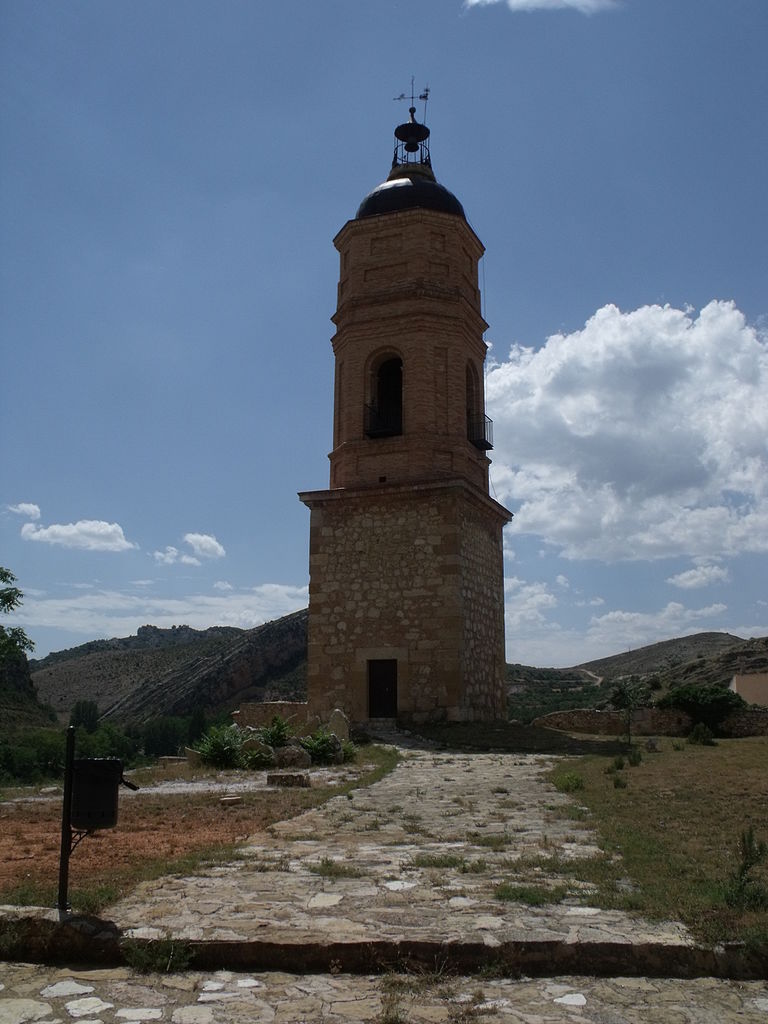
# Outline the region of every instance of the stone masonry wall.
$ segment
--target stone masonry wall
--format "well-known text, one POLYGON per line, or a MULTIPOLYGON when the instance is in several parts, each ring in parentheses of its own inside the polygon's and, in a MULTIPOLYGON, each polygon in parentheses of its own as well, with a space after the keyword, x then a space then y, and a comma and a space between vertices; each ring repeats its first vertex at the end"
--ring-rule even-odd
POLYGON ((462 656, 462 673, 465 683, 461 701, 467 717, 489 720, 506 718, 502 525, 497 516, 481 515, 475 506, 465 505, 462 511, 461 592, 464 629, 462 656))
POLYGON ((232 713, 235 724, 242 728, 250 726, 255 728, 269 725, 275 716, 285 719, 296 731, 301 732, 304 725, 308 719, 308 702, 271 701, 267 702, 255 702, 243 703, 239 706, 239 710, 232 713))
MULTIPOLYGON (((569 711, 553 712, 535 719, 533 725, 562 731, 587 733, 595 735, 623 735, 626 730, 626 719, 624 711, 602 711, 594 709, 575 709, 569 711)), ((688 736, 693 726, 693 719, 685 712, 673 709, 639 708, 632 715, 632 732, 636 735, 688 736)), ((768 735, 768 710, 744 710, 730 715, 722 722, 718 733, 725 737, 735 738, 751 736, 768 735)))
MULTIPOLYGON (((491 695, 498 644, 488 644, 493 667, 483 664, 489 655, 482 641, 492 621, 498 622, 490 592, 470 581, 472 576, 485 570, 495 559, 483 551, 489 546, 487 532, 473 530, 473 538, 462 545, 462 528, 472 515, 467 508, 468 488, 464 485, 430 485, 343 493, 343 497, 304 496, 312 508, 310 551, 310 606, 308 664, 308 697, 312 712, 322 716, 334 707, 342 707, 354 722, 368 719, 367 660, 396 658, 398 665, 398 716, 416 721, 444 718, 493 717, 494 699, 491 695), (465 627, 463 612, 464 593, 478 607, 470 625, 465 627), (471 659, 462 655, 469 638, 473 642, 471 659), (466 682, 473 670, 479 676, 477 684, 466 682)), ((499 516, 499 546, 502 521, 499 516)))

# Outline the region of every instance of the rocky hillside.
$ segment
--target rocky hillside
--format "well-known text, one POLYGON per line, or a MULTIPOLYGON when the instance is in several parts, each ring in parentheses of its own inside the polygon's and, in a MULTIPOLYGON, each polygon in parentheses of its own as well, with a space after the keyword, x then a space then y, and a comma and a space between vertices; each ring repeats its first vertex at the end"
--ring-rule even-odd
POLYGON ((23 652, 14 652, 6 655, 0 663, 0 720, 6 730, 18 726, 51 725, 51 711, 39 703, 33 684, 28 661, 23 652))
POLYGON ((303 610, 247 631, 223 626, 200 631, 184 626, 162 629, 152 626, 141 627, 133 637, 93 642, 31 662, 32 679, 41 700, 51 705, 65 719, 77 699, 95 700, 102 715, 122 723, 139 722, 165 714, 187 714, 198 705, 213 713, 234 708, 243 700, 301 697, 305 691, 306 632, 307 612, 303 610))
MULTIPOLYGON (((235 709, 242 701, 273 699, 305 699, 306 691, 307 610, 303 610, 248 631, 222 626, 200 631, 183 626, 166 629, 142 626, 134 637, 93 642, 31 662, 32 680, 42 703, 52 705, 64 722, 76 700, 96 700, 102 716, 122 724, 139 723, 164 714, 186 715, 195 707, 202 707, 212 714, 235 709)), ((605 686, 624 675, 658 676, 657 693, 684 682, 728 684, 735 671, 768 671, 768 638, 746 641, 725 633, 705 633, 666 641, 568 669, 550 669, 519 665, 506 666, 510 716, 525 722, 547 710, 594 705, 605 699, 605 686)))
POLYGON ((678 674, 681 667, 695 660, 707 660, 742 647, 748 642, 739 637, 722 632, 705 632, 673 639, 646 646, 620 654, 579 665, 577 669, 589 672, 607 681, 629 675, 640 675, 663 674, 671 680, 678 674))

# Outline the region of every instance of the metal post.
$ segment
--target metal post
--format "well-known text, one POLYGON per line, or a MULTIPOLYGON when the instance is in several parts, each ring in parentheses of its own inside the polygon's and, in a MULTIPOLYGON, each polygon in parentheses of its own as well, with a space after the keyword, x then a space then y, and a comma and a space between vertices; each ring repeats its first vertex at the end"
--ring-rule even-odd
POLYGON ((69 726, 67 731, 66 744, 61 834, 58 900, 57 906, 60 913, 69 912, 68 889, 69 861, 72 843, 71 812, 75 734, 75 726, 69 726))

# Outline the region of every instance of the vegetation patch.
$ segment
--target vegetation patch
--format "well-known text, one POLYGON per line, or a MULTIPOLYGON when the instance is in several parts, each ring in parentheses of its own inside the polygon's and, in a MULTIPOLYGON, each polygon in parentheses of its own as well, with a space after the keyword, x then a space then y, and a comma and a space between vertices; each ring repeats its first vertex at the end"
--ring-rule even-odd
MULTIPOLYGON (((768 865, 761 852, 768 839, 765 812, 768 801, 768 737, 758 737, 736 740, 720 740, 717 746, 689 746, 683 759, 668 741, 660 744, 659 753, 631 770, 631 790, 615 788, 615 779, 626 779, 626 773, 605 774, 605 759, 591 756, 580 759, 573 767, 585 781, 578 798, 597 830, 604 857, 561 864, 563 871, 575 879, 595 882, 595 891, 589 900, 602 907, 639 911, 648 918, 682 920, 700 941, 711 942, 734 940, 761 942, 768 933, 768 908, 761 905, 760 893, 768 889, 768 865)), ((554 861, 546 869, 556 870, 554 861)), ((512 870, 522 870, 519 862, 512 870)))
MULTIPOLYGON (((555 787, 559 792, 570 793, 579 791, 584 788, 584 779, 579 773, 571 771, 559 772, 552 777, 552 781, 555 787)), ((618 759, 614 759, 614 766, 615 768, 618 759)), ((623 759, 620 766, 623 767, 623 759)))
MULTIPOLYGON (((70 898, 75 909, 95 912, 125 895, 139 882, 171 874, 188 875, 241 858, 247 868, 249 859, 240 846, 248 836, 338 796, 377 782, 397 764, 399 757, 393 747, 362 747, 357 756, 362 773, 338 786, 252 791, 242 794, 242 802, 234 807, 223 807, 204 783, 211 777, 207 769, 196 770, 204 785, 181 795, 139 794, 120 801, 118 827, 86 838, 75 850, 70 861, 70 898)), ((0 834, 0 903, 55 906, 60 837, 61 797, 49 800, 17 801, 3 806, 4 827, 0 834)), ((143 782, 166 780, 178 773, 187 780, 196 773, 186 763, 170 768, 143 769, 136 775, 143 782)))
POLYGON ((325 878, 356 878, 361 877, 365 874, 361 870, 352 866, 325 856, 319 862, 308 866, 308 870, 312 873, 325 878))
POLYGON ((142 974, 155 973, 168 973, 187 970, 192 961, 192 952, 190 944, 180 940, 166 939, 142 940, 126 939, 121 944, 121 951, 127 965, 137 972, 142 974))
POLYGON ((509 836, 505 833, 497 833, 483 834, 475 832, 470 832, 469 839, 473 845, 497 851, 504 849, 509 843, 509 836))
POLYGON ((531 885, 508 883, 502 883, 494 889, 494 897, 501 901, 522 903, 532 906, 540 906, 561 902, 568 890, 564 887, 549 887, 541 885, 531 885))

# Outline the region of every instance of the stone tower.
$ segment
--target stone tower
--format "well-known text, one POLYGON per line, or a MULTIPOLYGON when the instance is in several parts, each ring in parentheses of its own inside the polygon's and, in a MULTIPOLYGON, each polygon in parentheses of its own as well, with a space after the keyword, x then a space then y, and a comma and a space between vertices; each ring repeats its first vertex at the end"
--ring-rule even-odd
POLYGON ((488 495, 488 452, 492 447, 491 421, 485 416, 483 374, 486 349, 477 270, 484 248, 469 225, 459 200, 434 179, 429 152, 429 129, 415 120, 413 106, 407 123, 396 127, 393 165, 386 181, 373 190, 333 241, 341 257, 333 347, 335 358, 334 426, 329 489, 298 495, 311 510, 308 663, 308 709, 324 718, 333 707, 342 707, 354 722, 396 717, 402 721, 489 720, 505 717, 502 528, 512 515, 488 495))

